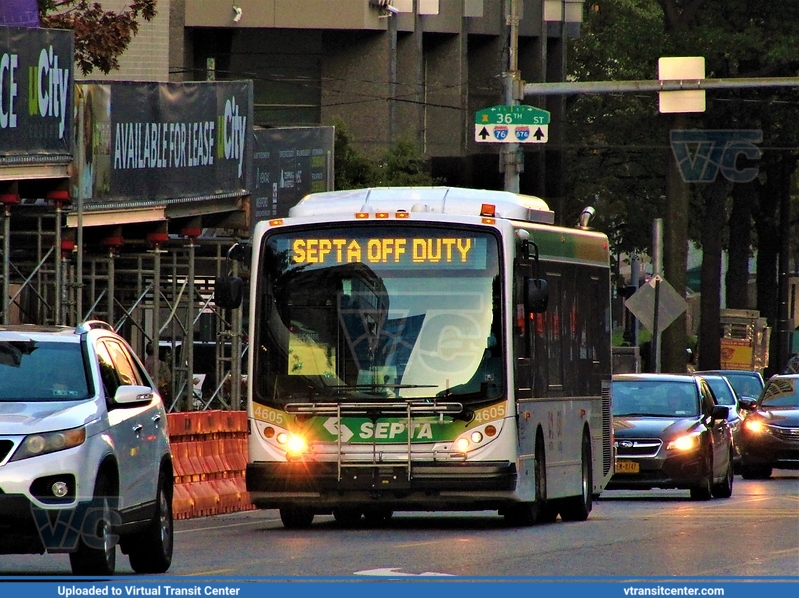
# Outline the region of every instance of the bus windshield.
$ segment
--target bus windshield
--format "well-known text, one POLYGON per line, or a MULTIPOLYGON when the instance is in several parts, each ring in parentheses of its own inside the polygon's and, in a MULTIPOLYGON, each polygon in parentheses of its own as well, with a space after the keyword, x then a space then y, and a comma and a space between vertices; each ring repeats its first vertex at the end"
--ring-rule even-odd
POLYGON ((321 402, 421 400, 452 400, 471 404, 497 400, 503 396, 503 372, 500 280, 498 239, 493 234, 455 227, 393 226, 383 222, 373 225, 276 231, 265 238, 261 247, 254 369, 254 398, 258 402, 280 408, 286 404, 306 401, 321 402))

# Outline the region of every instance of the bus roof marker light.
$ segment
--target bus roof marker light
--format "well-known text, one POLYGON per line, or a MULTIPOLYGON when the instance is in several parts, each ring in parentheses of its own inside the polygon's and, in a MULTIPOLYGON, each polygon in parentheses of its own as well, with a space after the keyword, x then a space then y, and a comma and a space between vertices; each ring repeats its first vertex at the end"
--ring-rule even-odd
POLYGON ((407 211, 403 210, 399 210, 395 213, 395 217, 398 219, 405 219, 409 218, 409 214, 407 211))
POLYGON ((377 212, 374 216, 378 219, 385 219, 389 218, 389 214, 386 212, 377 212))
POLYGON ((369 217, 369 213, 367 212, 359 212, 355 213, 355 218, 358 219, 368 219, 369 217))
POLYGON ((492 218, 496 216, 496 206, 492 204, 482 204, 480 214, 480 216, 492 218))
POLYGON ((283 224, 283 219, 272 219, 274 220, 269 220, 269 226, 275 227, 273 226, 279 226, 283 224))

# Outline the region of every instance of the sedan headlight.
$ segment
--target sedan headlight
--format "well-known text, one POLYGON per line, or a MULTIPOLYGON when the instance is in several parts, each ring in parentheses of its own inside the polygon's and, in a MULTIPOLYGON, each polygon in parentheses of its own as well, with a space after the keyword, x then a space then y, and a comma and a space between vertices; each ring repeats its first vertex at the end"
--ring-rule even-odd
POLYGON ((743 423, 744 428, 749 432, 755 434, 761 434, 765 433, 769 430, 762 420, 755 418, 747 418, 743 423))
POLYGON ((684 452, 697 449, 700 445, 700 434, 696 433, 693 433, 675 438, 667 444, 667 451, 672 449, 684 452))
POLYGON ((86 431, 84 427, 80 427, 67 430, 38 434, 33 434, 26 436, 14 454, 10 461, 16 461, 68 449, 82 444, 86 438, 86 431))

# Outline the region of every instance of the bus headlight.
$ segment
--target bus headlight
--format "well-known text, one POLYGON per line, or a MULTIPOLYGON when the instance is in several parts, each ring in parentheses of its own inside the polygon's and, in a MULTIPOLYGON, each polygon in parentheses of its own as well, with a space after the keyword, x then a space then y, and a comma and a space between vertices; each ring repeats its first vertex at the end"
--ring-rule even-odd
POLYGON ((307 448, 307 444, 304 439, 300 436, 294 435, 290 435, 290 436, 287 442, 287 448, 290 453, 299 454, 306 452, 307 448))
POLYGON ((304 438, 302 436, 289 432, 281 431, 277 433, 275 438, 278 444, 288 453, 294 456, 298 456, 303 454, 307 451, 308 445, 304 438))
POLYGON ((469 451, 484 447, 498 436, 499 432, 499 426, 496 421, 495 423, 483 425, 464 432, 454 440, 451 451, 464 454, 469 451))

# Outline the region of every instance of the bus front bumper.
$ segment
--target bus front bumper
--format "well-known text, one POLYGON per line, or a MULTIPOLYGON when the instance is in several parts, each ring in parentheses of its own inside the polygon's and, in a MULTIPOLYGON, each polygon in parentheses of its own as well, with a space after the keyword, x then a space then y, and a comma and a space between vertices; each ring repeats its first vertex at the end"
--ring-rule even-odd
POLYGON ((440 505, 441 502, 465 503, 484 502, 493 504, 507 501, 516 489, 517 475, 515 463, 504 462, 454 463, 430 462, 413 462, 409 469, 408 464, 360 464, 356 466, 342 463, 340 472, 337 462, 308 462, 296 461, 275 463, 257 462, 246 465, 246 486, 251 500, 258 508, 279 508, 291 504, 305 503, 310 506, 336 505, 345 502, 367 500, 390 504, 395 508, 420 507, 427 503, 440 505))

